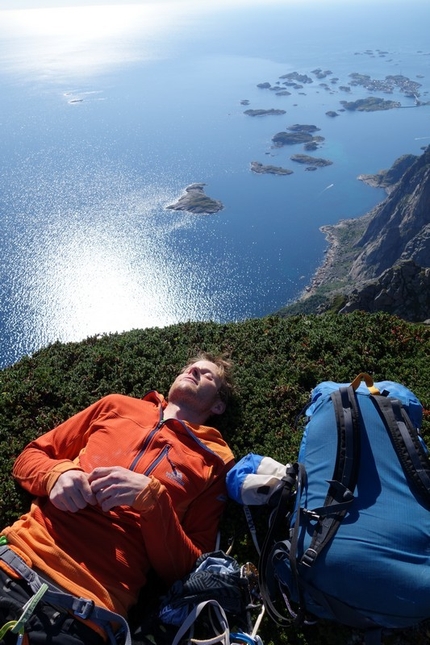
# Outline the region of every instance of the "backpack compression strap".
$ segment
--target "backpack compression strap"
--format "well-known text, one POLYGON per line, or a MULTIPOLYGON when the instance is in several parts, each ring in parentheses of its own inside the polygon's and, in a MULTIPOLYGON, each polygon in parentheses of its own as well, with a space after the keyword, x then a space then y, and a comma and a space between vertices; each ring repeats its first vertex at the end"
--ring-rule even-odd
POLYGON ((304 467, 300 464, 288 464, 280 497, 262 546, 258 564, 259 578, 259 588, 263 603, 269 616, 278 624, 284 626, 290 626, 295 617, 289 619, 278 611, 272 599, 277 584, 273 564, 273 559, 277 552, 277 548, 281 543, 276 544, 276 536, 280 529, 285 531, 286 516, 291 509, 292 501, 294 497, 293 489, 297 489, 295 493, 299 498, 301 494, 301 489, 304 484, 305 476, 304 467))
POLYGON ((302 563, 306 566, 311 566, 320 552, 336 532, 353 499, 353 493, 357 482, 360 447, 360 426, 358 406, 354 386, 347 386, 332 393, 337 429, 338 443, 335 467, 324 505, 311 511, 301 508, 300 500, 302 488, 305 484, 306 474, 303 464, 295 464, 297 507, 294 524, 290 532, 291 541, 275 543, 274 537, 280 523, 285 523, 285 518, 291 498, 291 484, 282 494, 268 533, 264 542, 259 561, 260 590, 264 604, 269 615, 278 624, 284 626, 306 622, 305 615, 305 606, 298 568, 302 563), (297 614, 289 608, 291 618, 287 618, 277 610, 272 599, 277 584, 273 564, 274 559, 288 557, 296 588, 299 596, 297 614), (318 522, 309 547, 300 560, 297 560, 298 542, 302 513, 313 516, 318 522))
POLYGON ((428 504, 430 504, 430 460, 421 442, 417 431, 400 401, 382 394, 383 395, 370 397, 376 407, 392 440, 395 449, 408 481, 415 487, 415 491, 421 495, 428 504))
POLYGON ((337 456, 332 479, 329 483, 329 488, 323 507, 303 511, 309 515, 314 516, 318 521, 309 546, 300 560, 300 564, 310 567, 320 553, 335 534, 354 498, 353 494, 357 483, 360 451, 360 415, 354 386, 340 388, 331 394, 335 413, 338 436, 337 456))
MULTIPOLYGON (((55 606, 70 612, 77 617, 84 620, 88 619, 100 625, 106 632, 111 643, 117 645, 118 641, 112 630, 111 624, 114 623, 118 624, 124 636, 124 645, 131 645, 131 637, 129 627, 127 621, 121 616, 110 610, 98 606, 91 600, 76 597, 71 594, 56 588, 52 585, 48 583, 48 589, 43 595, 43 600, 50 603, 55 606)), ((26 581, 30 588, 36 594, 43 584, 41 579, 35 571, 26 565, 23 559, 19 556, 7 545, 0 545, 0 558, 18 574, 22 578, 26 581)))

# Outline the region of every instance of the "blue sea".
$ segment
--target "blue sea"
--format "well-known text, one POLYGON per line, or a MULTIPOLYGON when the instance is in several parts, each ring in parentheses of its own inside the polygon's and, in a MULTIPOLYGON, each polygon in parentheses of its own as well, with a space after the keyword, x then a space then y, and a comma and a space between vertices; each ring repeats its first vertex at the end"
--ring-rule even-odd
POLYGON ((420 154, 430 140, 430 106, 414 107, 415 101, 396 89, 389 95, 349 85, 353 71, 381 80, 390 75, 402 75, 420 83, 420 99, 430 101, 429 1, 264 0, 204 2, 184 0, 67 7, 54 2, 52 8, 8 8, 0 0, 0 232, 0 368, 55 341, 78 341, 90 336, 139 328, 160 327, 187 320, 237 321, 272 313, 301 294, 323 259, 327 244, 320 226, 365 214, 386 196, 356 178, 389 167, 402 153, 420 154), (334 162, 311 173, 289 156, 305 152, 302 146, 273 147, 272 136, 295 124, 315 124, 323 140, 314 155, 334 162), (191 183, 204 183, 207 196, 221 201, 225 208, 216 214, 202 215, 166 210, 191 183), (403 108, 369 113, 342 111, 341 101, 373 96, 401 101, 403 108), (251 161, 291 168, 290 176, 259 175, 250 171, 251 161), (284 87, 282 76, 294 72, 313 78, 300 88, 284 87), (245 109, 285 109, 284 115, 253 117, 244 114, 245 109), (287 96, 257 86, 265 82, 291 93, 287 96), (322 81, 316 77, 315 69, 330 72, 322 81), (338 111, 338 117, 326 116, 328 110, 338 111))

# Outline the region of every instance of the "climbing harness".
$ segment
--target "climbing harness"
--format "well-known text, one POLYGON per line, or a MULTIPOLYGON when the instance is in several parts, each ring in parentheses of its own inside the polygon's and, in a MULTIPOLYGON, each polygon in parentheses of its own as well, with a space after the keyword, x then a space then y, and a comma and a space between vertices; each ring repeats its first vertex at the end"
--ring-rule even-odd
POLYGON ((119 645, 123 636, 124 645, 132 645, 129 626, 124 617, 107 609, 98 606, 91 600, 74 596, 42 580, 35 571, 26 564, 23 559, 19 556, 6 544, 4 539, 0 539, 0 558, 27 583, 34 594, 24 606, 23 611, 18 620, 8 622, 0 628, 0 640, 7 631, 18 634, 17 645, 22 642, 25 626, 42 598, 46 602, 69 612, 77 618, 91 621, 103 628, 107 635, 111 645, 119 645), (112 623, 120 624, 120 629, 115 633, 113 632, 112 623))

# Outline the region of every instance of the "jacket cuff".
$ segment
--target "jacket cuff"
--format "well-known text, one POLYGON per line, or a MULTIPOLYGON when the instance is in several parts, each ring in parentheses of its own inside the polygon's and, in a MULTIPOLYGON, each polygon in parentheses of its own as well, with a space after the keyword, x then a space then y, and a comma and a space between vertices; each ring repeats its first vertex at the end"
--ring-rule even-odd
POLYGON ((136 497, 132 507, 139 512, 149 512, 153 510, 158 503, 160 495, 164 492, 165 488, 160 482, 160 481, 151 476, 151 481, 136 497))
POLYGON ((56 465, 48 472, 46 474, 44 478, 44 485, 46 489, 48 497, 58 479, 61 474, 70 470, 76 470, 83 471, 83 469, 77 466, 74 462, 70 461, 62 461, 56 465))

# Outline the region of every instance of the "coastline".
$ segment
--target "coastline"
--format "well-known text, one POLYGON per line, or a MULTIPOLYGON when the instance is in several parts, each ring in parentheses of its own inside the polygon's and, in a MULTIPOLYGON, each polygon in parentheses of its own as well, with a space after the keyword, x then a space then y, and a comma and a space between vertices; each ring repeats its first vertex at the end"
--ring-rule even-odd
MULTIPOLYGON (((328 244, 323 262, 316 270, 311 279, 310 284, 305 287, 304 291, 297 302, 302 302, 313 296, 320 295, 322 291, 326 293, 340 291, 345 292, 348 288, 347 282, 348 274, 352 264, 362 250, 358 245, 360 239, 379 205, 359 218, 343 219, 333 225, 322 225, 319 230, 324 234, 328 244)), ((355 282, 354 288, 358 287, 355 282)))
POLYGON ((316 270, 311 279, 310 284, 306 286, 304 291, 298 300, 305 300, 315 294, 317 289, 325 282, 329 280, 331 270, 336 260, 339 243, 339 237, 336 235, 335 230, 337 225, 322 225, 319 230, 325 235, 328 246, 324 253, 324 258, 322 263, 316 270))

